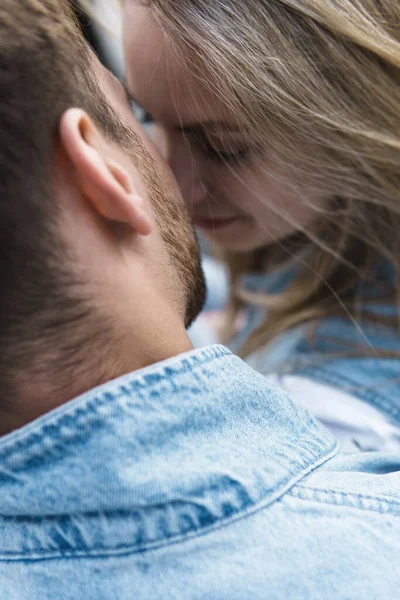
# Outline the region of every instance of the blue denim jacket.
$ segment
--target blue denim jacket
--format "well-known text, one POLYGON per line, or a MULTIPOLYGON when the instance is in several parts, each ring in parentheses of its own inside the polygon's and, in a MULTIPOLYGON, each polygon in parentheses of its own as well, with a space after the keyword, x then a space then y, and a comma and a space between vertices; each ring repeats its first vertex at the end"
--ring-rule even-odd
MULTIPOLYGON (((300 326, 283 334, 275 341, 245 359, 252 368, 265 375, 273 373, 284 374, 290 372, 335 387, 357 397, 378 409, 395 425, 400 426, 400 359, 379 357, 378 349, 395 351, 400 355, 400 332, 388 327, 369 324, 360 324, 350 319, 334 317, 322 320, 309 339, 306 326, 300 326), (367 349, 371 357, 363 357, 359 349, 367 349)), ((259 292, 278 293, 289 284, 294 274, 292 267, 269 275, 250 274, 243 278, 243 285, 249 292, 259 292)), ((254 304, 249 304, 247 308, 246 323, 231 346, 232 351, 237 351, 250 334, 261 324, 265 317, 265 309, 254 304)), ((365 303, 375 291, 364 287, 365 303)), ((381 309, 388 312, 397 308, 384 305, 381 309)), ((383 278, 388 275, 384 271, 383 278)))
POLYGON ((59 408, 0 440, 0 600, 187 600, 394 599, 400 595, 400 456, 375 453, 340 455, 330 433, 301 408, 220 345, 197 350, 113 381, 59 408))

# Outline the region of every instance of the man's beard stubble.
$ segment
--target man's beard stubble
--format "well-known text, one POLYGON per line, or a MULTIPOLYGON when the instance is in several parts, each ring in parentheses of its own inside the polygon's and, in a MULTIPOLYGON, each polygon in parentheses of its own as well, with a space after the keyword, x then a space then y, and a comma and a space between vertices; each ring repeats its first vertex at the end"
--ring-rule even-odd
POLYGON ((203 308, 206 297, 206 288, 205 279, 201 263, 201 255, 196 233, 184 206, 178 204, 171 195, 162 195, 154 194, 153 205, 163 241, 176 274, 179 285, 183 287, 183 292, 185 296, 185 327, 188 328, 195 320, 203 308))
POLYGON ((190 219, 189 215, 181 198, 176 198, 163 182, 154 160, 146 149, 143 159, 143 175, 150 194, 158 226, 169 257, 176 274, 178 284, 182 287, 185 298, 185 327, 188 328, 195 320, 203 308, 206 297, 206 284, 201 262, 201 255, 196 233, 190 219))

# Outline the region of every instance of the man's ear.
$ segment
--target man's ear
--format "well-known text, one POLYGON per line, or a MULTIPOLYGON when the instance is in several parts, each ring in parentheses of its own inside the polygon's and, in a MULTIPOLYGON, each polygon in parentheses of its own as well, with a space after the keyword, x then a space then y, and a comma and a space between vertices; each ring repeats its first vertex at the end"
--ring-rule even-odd
POLYGON ((153 228, 151 220, 145 210, 142 198, 135 193, 131 178, 124 168, 112 160, 104 156, 107 145, 104 138, 87 113, 80 109, 73 108, 66 111, 60 120, 60 139, 64 150, 74 166, 82 193, 98 214, 111 221, 115 221, 127 224, 137 233, 141 235, 149 235, 153 228))

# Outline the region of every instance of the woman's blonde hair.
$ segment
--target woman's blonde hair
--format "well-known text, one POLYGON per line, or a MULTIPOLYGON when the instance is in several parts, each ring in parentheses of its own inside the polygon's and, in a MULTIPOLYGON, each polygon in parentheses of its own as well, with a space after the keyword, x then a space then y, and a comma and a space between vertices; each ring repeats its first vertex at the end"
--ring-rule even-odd
POLYGON ((400 3, 396 0, 175 0, 149 0, 145 3, 163 29, 169 41, 191 65, 192 71, 208 83, 238 117, 257 143, 282 167, 291 174, 291 181, 307 182, 307 188, 332 200, 330 210, 321 215, 319 232, 301 231, 291 239, 245 256, 226 255, 232 277, 232 298, 228 330, 231 334, 237 313, 246 301, 268 308, 268 317, 245 344, 241 354, 248 354, 286 330, 302 323, 314 323, 327 316, 344 314, 360 327, 368 320, 399 328, 397 309, 389 314, 374 305, 381 303, 399 307, 400 231, 400 3), (247 270, 268 269, 290 253, 307 258, 298 259, 297 275, 287 290, 278 295, 252 294, 240 288, 240 277, 247 270), (390 274, 382 278, 383 265, 391 265, 390 274), (297 252, 306 245, 307 252, 297 252), (365 298, 367 288, 371 297, 365 298))

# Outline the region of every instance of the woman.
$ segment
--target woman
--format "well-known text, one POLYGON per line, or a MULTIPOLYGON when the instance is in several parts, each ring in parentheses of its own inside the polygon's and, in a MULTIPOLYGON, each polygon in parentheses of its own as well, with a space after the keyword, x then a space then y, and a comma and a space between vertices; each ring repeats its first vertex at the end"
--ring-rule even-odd
POLYGON ((172 167, 197 228, 222 251, 231 275, 231 296, 227 332, 231 346, 253 366, 273 378, 286 373, 281 380, 295 399, 308 407, 342 439, 345 449, 378 449, 389 446, 399 448, 400 388, 399 272, 400 264, 400 6, 397 0, 241 0, 172 2, 168 0, 126 1, 124 5, 124 40, 128 85, 137 103, 143 108, 143 121, 152 125, 152 134, 172 167))

